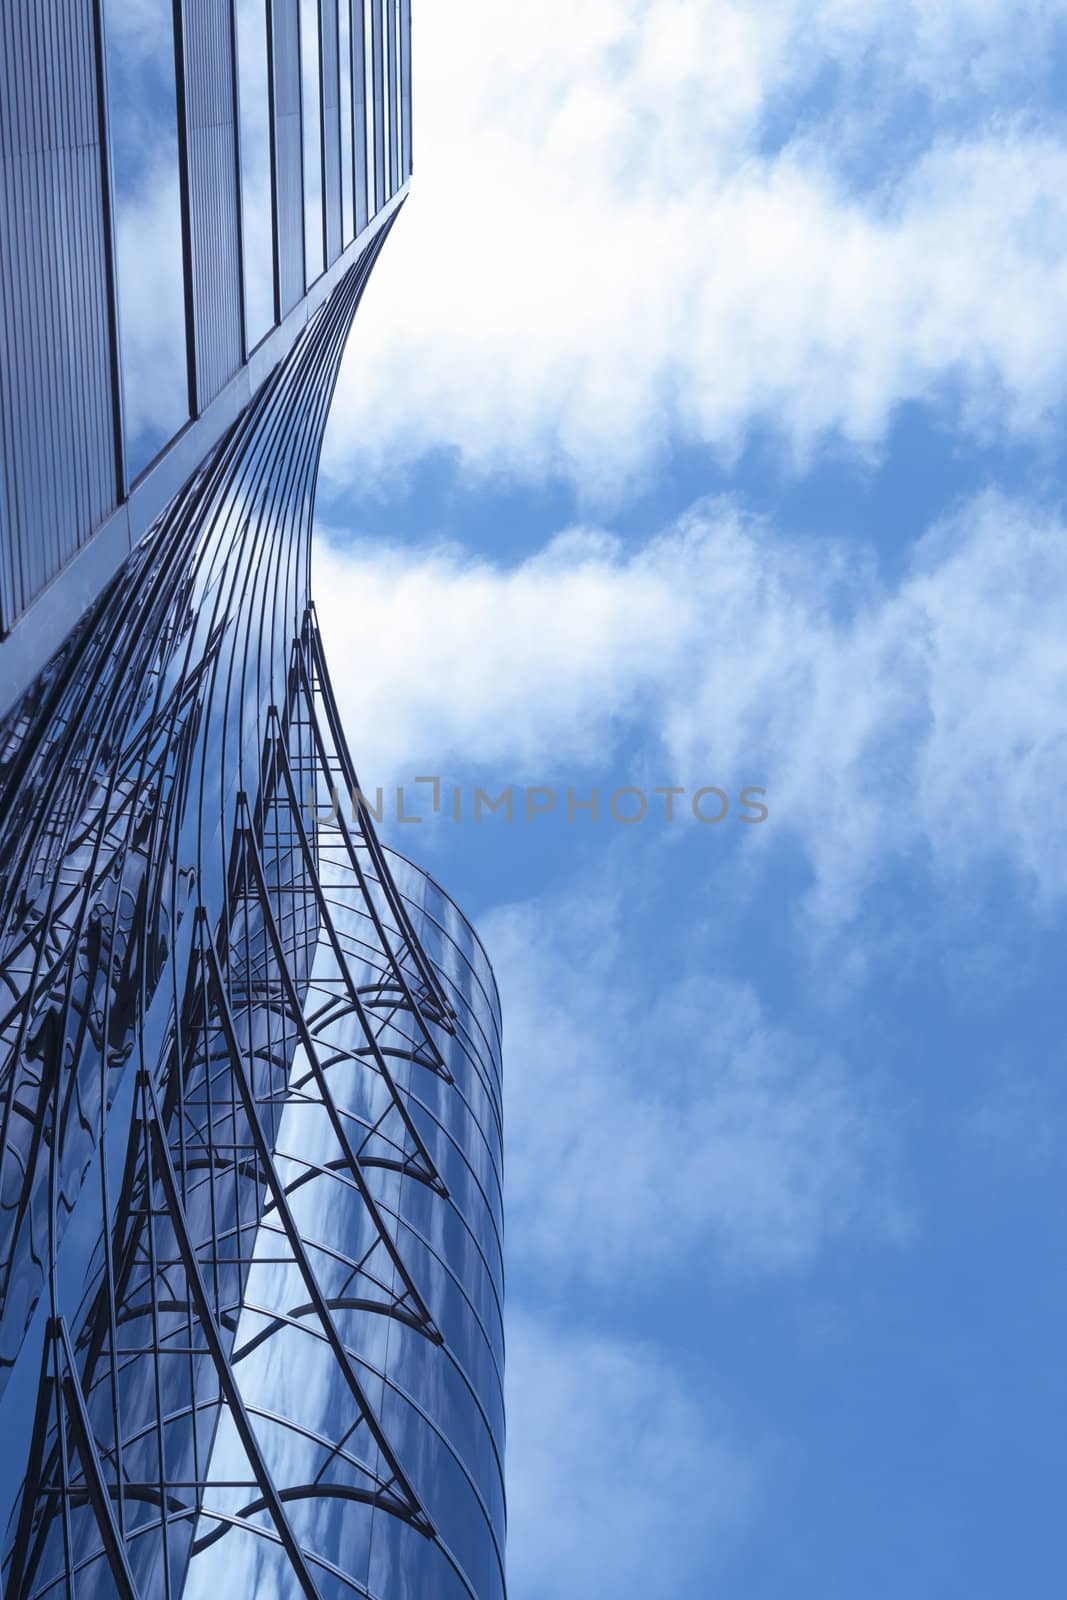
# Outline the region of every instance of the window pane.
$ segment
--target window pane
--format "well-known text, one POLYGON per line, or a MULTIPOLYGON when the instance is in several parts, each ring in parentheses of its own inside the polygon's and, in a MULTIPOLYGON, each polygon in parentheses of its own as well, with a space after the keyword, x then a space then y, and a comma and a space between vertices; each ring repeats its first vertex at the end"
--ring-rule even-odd
POLYGON ((135 8, 125 0, 105 0, 107 67, 113 163, 119 313, 127 470, 133 480, 189 418, 189 404, 172 8, 171 0, 144 0, 135 8))
POLYGON ((390 0, 391 59, 392 67, 392 104, 391 127, 392 155, 392 188, 394 192, 400 187, 402 181, 400 172, 401 120, 400 68, 401 62, 400 29, 400 10, 398 0, 390 0))
POLYGON ((306 255, 306 279, 309 286, 322 272, 324 263, 323 220, 322 199, 321 78, 318 18, 318 0, 301 0, 302 117, 304 152, 306 255))
POLYGON ((374 19, 380 0, 364 0, 364 41, 367 174, 368 214, 372 218, 379 208, 380 202, 376 180, 376 159, 377 141, 376 134, 377 114, 375 92, 375 41, 379 33, 374 19))
POLYGON ((386 60, 386 38, 382 29, 382 0, 366 0, 366 12, 370 21, 370 37, 366 46, 366 58, 370 80, 366 102, 368 109, 368 144, 371 150, 371 170, 373 174, 373 211, 380 211, 386 200, 386 121, 384 117, 384 91, 387 85, 383 67, 386 60))
POLYGON ((270 163, 267 30, 266 21, 266 0, 237 0, 245 299, 246 349, 251 350, 274 324, 274 223, 270 163))
POLYGON ((352 45, 353 153, 355 192, 355 228, 357 233, 362 232, 369 219, 368 198, 366 48, 365 0, 352 0, 351 15, 352 45))
POLYGON ((388 0, 380 0, 383 9, 382 22, 382 69, 383 83, 382 122, 384 141, 384 158, 385 162, 384 177, 385 185, 383 202, 392 196, 391 170, 391 127, 393 99, 391 77, 391 69, 393 56, 390 23, 391 18, 388 0))
POLYGON ((340 89, 340 126, 342 213, 342 241, 346 246, 353 237, 354 229, 352 96, 351 69, 350 0, 338 0, 338 25, 340 89))
POLYGON ((401 65, 403 154, 401 174, 403 182, 411 176, 412 168, 411 49, 411 0, 401 0, 401 30, 402 52, 401 65))

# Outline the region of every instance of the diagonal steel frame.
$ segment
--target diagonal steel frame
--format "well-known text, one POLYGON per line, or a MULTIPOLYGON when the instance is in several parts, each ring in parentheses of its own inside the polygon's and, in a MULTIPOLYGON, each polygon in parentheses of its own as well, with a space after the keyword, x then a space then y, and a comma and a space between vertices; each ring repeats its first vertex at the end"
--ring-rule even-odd
POLYGON ((425 1325, 423 1331, 436 1343, 443 1342, 442 1336, 393 1239, 388 1231, 335 1101, 286 963, 281 937, 270 901, 264 870, 252 826, 247 796, 242 792, 238 797, 238 807, 245 812, 246 822, 243 832, 243 842, 288 1003, 318 1091, 348 1169, 385 1248, 405 1287, 406 1295, 414 1304, 419 1321, 425 1325))
POLYGON ((282 1501, 266 1461, 227 1356, 222 1336, 216 1323, 189 1230, 168 1144, 163 1131, 159 1104, 149 1075, 141 1075, 150 1104, 148 1136, 155 1155, 155 1169, 163 1190, 167 1211, 186 1273, 187 1282, 223 1395, 230 1407, 235 1427, 266 1505, 306 1600, 324 1600, 287 1516, 282 1501))
POLYGON ((58 1325, 59 1343, 68 1370, 62 1381, 62 1391, 77 1451, 81 1460, 87 1491, 107 1557, 118 1600, 140 1600, 138 1589, 129 1566, 125 1546, 117 1525, 96 1448, 84 1396, 78 1379, 73 1349, 65 1320, 60 1317, 58 1325))
POLYGON ((267 1178, 267 1186, 316 1315, 350 1391, 399 1490, 398 1498, 404 1509, 389 1507, 428 1537, 434 1537, 434 1526, 395 1454, 356 1373, 316 1277, 258 1117, 254 1093, 247 1072, 218 957, 205 908, 199 906, 196 913, 202 954, 210 981, 214 986, 222 1030, 231 1059, 234 1077, 256 1152, 267 1178))
MULTIPOLYGON (((425 987, 434 998, 450 1032, 454 1027, 455 1012, 432 965, 426 958, 388 867, 378 838, 369 821, 364 820, 361 831, 369 853, 377 869, 380 884, 425 987)), ((332 740, 350 793, 359 793, 358 779, 347 743, 328 671, 314 607, 309 605, 305 619, 305 632, 309 639, 317 682, 332 740)), ((356 870, 384 949, 392 956, 391 946, 385 936, 371 898, 366 892, 364 876, 343 818, 339 816, 347 850, 356 870)), ((315 709, 315 693, 309 680, 305 663, 301 656, 300 665, 311 712, 312 724, 324 769, 329 767, 315 709)), ((400 964, 394 957, 393 965, 406 997, 421 1020, 421 1014, 412 997, 400 964)), ((440 1057, 436 1045, 427 1033, 432 1050, 440 1057)))
MULTIPOLYGON (((430 1186, 443 1196, 447 1196, 447 1189, 403 1099, 367 1019, 366 1008, 352 977, 319 877, 316 860, 299 811, 299 801, 284 741, 276 737, 274 743, 274 758, 282 773, 302 854, 305 862, 324 931, 337 961, 343 985, 370 1046, 376 1067, 387 1086, 399 1115, 428 1173, 430 1186)), ((275 724, 279 719, 277 708, 270 709, 275 724)))
POLYGON ((11 1563, 6 1592, 10 1600, 23 1600, 27 1575, 35 1570, 47 1521, 42 1518, 32 1554, 30 1547, 35 1512, 39 1499, 54 1385, 49 1372, 49 1351, 54 1349, 54 1341, 46 1335, 44 1343, 29 1455, 23 1488, 15 1539, 11 1547, 11 1563))

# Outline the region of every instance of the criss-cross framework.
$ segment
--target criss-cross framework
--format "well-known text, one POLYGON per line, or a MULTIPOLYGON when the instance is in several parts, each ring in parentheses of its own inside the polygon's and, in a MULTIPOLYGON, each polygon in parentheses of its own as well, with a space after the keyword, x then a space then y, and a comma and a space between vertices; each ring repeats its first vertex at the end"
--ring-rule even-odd
POLYGON ((494 1006, 468 930, 446 928, 400 889, 364 805, 322 826, 322 803, 335 789, 359 793, 308 592, 308 556, 318 449, 345 336, 383 232, 324 306, 300 343, 0 733, 4 813, 0 826, 0 1225, 3 1231, 1 1358, 11 1370, 41 1289, 46 1297, 35 1419, 2 1569, 7 1600, 49 1596, 193 1597, 214 1588, 315 1597, 387 1595, 398 1561, 420 1565, 428 1593, 476 1599, 503 1594, 499 1063, 494 1006), (100 1204, 80 1304, 72 1311, 61 1287, 61 1241, 78 1199, 100 1204))

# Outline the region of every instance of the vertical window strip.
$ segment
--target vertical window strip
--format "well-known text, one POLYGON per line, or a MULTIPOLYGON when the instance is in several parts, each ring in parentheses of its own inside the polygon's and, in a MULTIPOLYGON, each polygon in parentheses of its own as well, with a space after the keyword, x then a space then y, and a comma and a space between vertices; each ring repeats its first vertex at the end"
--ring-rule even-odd
POLYGON ((339 125, 340 131, 340 163, 342 247, 347 246, 354 236, 354 138, 352 118, 352 65, 350 0, 337 0, 338 8, 339 125))
POLYGON ((322 160, 323 147, 322 128, 322 76, 319 28, 318 0, 301 0, 300 19, 300 52, 301 56, 305 247, 305 282, 308 287, 321 275, 324 265, 324 206, 322 160))

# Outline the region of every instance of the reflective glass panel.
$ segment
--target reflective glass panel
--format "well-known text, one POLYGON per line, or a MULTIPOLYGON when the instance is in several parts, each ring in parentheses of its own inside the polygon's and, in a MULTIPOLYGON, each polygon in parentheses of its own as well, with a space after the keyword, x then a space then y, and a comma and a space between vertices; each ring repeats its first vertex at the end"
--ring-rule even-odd
POLYGON ((374 57, 374 41, 375 37, 374 14, 380 0, 364 0, 364 49, 367 182, 369 216, 373 217, 380 205, 380 198, 376 192, 375 169, 375 151, 376 147, 375 126, 374 57))
POLYGON ((393 191, 391 162, 393 94, 392 75, 393 52, 391 26, 391 9, 387 0, 382 0, 382 24, 383 120, 385 155, 385 193, 382 200, 390 198, 393 191))
POLYGON ((252 349, 274 324, 274 222, 270 164, 270 148, 266 0, 237 0, 238 58, 239 79, 246 350, 252 349))
POLYGON ((340 93, 340 131, 342 210, 342 238, 345 245, 354 237, 353 148, 350 14, 350 0, 338 0, 338 22, 340 93))
POLYGON ((302 120, 305 194, 306 280, 309 285, 322 273, 324 264, 323 218, 322 205, 323 181, 322 175, 321 94, 318 0, 301 0, 300 31, 302 77, 302 120))
POLYGON ((189 402, 172 5, 169 0, 144 0, 134 8, 125 0, 105 0, 105 35, 113 163, 119 312, 127 467, 130 480, 136 477, 189 418, 189 402))

